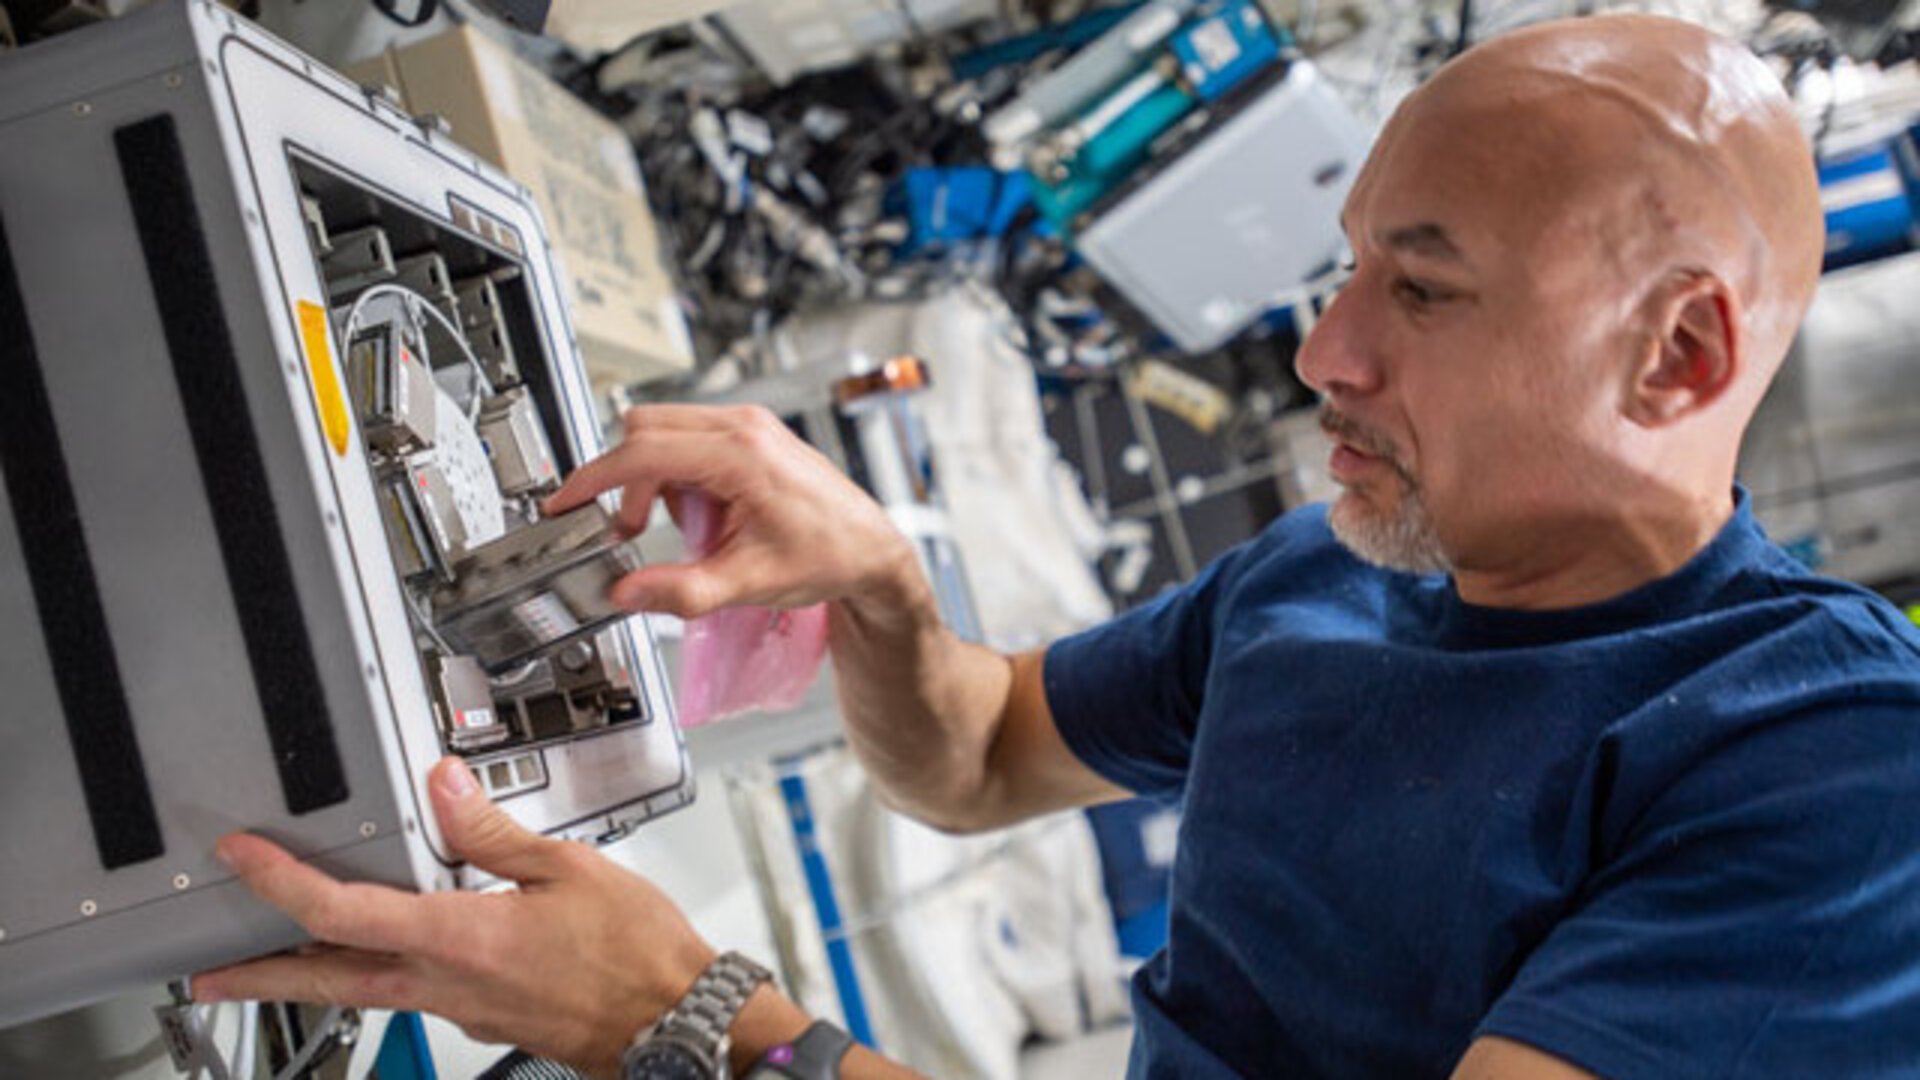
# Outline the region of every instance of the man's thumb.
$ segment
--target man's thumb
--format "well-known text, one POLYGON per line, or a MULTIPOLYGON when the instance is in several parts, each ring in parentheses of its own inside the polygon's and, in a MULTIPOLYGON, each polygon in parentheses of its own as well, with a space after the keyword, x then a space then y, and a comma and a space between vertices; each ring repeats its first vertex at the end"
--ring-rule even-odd
POLYGON ((550 856, 556 843, 523 828, 485 795, 472 771, 457 757, 442 758, 430 775, 429 788, 440 829, 453 854, 498 877, 518 882, 540 881, 551 876, 553 865, 550 856))

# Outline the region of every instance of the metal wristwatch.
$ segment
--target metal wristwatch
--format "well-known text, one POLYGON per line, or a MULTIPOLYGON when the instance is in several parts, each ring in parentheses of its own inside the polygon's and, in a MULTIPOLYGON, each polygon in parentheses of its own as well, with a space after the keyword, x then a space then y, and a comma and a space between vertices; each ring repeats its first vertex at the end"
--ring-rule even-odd
POLYGON ((771 1047, 742 1080, 839 1080, 841 1061, 854 1044, 853 1037, 827 1021, 815 1021, 798 1039, 771 1047))
POLYGON ((754 991, 773 977, 769 971, 737 952, 727 952, 716 958, 696 980, 683 998, 657 1021, 641 1029, 622 1058, 622 1080, 731 1080, 728 1057, 731 1041, 728 1033, 732 1022, 754 991))

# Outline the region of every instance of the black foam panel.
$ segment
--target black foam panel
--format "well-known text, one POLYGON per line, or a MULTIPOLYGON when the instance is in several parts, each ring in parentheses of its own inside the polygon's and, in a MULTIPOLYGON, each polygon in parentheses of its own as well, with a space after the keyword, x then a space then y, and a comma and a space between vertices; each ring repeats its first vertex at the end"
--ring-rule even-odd
POLYGON ((201 475, 213 515, 219 547, 244 636, 256 690, 288 811, 298 815, 344 801, 349 794, 327 701, 294 580, 290 556, 266 474, 208 244, 173 118, 163 114, 115 130, 116 148, 201 475))
POLYGON ((165 851, 159 823, 48 392, 4 226, 0 223, 0 408, 0 464, 54 677, 99 857, 109 871, 158 857, 165 851))

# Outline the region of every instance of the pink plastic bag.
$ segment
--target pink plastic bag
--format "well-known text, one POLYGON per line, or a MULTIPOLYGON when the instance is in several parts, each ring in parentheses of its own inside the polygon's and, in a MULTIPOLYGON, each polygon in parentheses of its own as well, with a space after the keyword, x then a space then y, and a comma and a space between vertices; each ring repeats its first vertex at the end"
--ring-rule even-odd
MULTIPOLYGON (((728 608, 687 621, 681 659, 679 716, 682 727, 692 727, 755 710, 778 711, 793 708, 804 696, 817 675, 827 644, 827 605, 817 604, 784 611, 763 607, 728 608)), ((721 518, 716 505, 706 495, 690 490, 680 492, 680 524, 691 559, 705 558, 714 545, 721 518)))

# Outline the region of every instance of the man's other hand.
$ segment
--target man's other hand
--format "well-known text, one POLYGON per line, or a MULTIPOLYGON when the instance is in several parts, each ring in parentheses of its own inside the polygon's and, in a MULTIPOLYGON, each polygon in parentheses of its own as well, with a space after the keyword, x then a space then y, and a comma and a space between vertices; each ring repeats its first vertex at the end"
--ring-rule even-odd
POLYGON ((623 578, 612 591, 615 601, 630 610, 654 610, 692 618, 722 607, 750 604, 786 609, 868 594, 920 576, 913 550, 878 505, 827 460, 764 408, 651 405, 628 410, 622 444, 576 470, 546 504, 547 513, 563 513, 608 490, 623 491, 617 522, 630 535, 643 529, 656 497, 664 497, 675 518, 681 489, 696 488, 713 498, 720 518, 711 552, 695 562, 650 565, 623 578))
POLYGON ((453 852, 493 875, 519 884, 514 891, 418 895, 381 886, 338 882, 256 835, 232 834, 219 841, 218 854, 261 898, 291 915, 319 943, 297 951, 200 974, 191 983, 197 1000, 286 1000, 428 1012, 447 1018, 477 1040, 512 1044, 599 1074, 611 1074, 634 1033, 676 1003, 715 954, 662 892, 581 844, 548 839, 524 830, 486 797, 465 765, 451 757, 438 763, 429 781, 437 819, 453 852))

